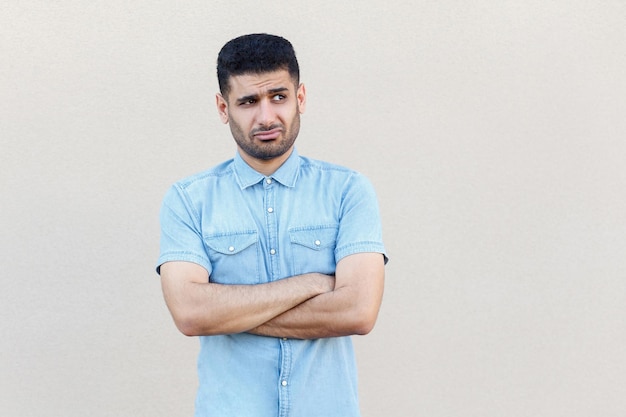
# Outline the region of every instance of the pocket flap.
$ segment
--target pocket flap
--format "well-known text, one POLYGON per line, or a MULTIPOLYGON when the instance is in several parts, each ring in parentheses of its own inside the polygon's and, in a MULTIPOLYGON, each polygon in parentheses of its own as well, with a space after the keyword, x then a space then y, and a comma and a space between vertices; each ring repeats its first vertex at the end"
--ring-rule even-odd
POLYGON ((234 255, 244 250, 258 241, 257 231, 250 231, 248 232, 232 233, 209 236, 205 237, 205 242, 208 247, 217 252, 227 255, 234 255))
POLYGON ((321 227, 319 228, 293 229, 289 231, 291 243, 298 244, 314 250, 318 250, 325 249, 330 247, 334 248, 336 244, 337 227, 321 227))

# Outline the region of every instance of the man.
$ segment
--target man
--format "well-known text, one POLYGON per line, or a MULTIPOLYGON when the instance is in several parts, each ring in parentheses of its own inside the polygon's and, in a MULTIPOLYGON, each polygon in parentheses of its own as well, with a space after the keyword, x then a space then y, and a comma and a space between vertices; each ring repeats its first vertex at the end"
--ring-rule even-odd
POLYGON ((201 349, 198 358, 199 386, 196 402, 196 416, 242 417, 311 416, 359 416, 355 360, 350 335, 368 333, 374 325, 382 299, 385 256, 376 197, 370 184, 363 176, 345 168, 299 156, 294 145, 300 126, 300 114, 305 111, 306 90, 299 80, 299 68, 292 45, 281 37, 256 33, 231 40, 219 52, 217 69, 220 92, 215 98, 220 119, 229 126, 238 149, 234 158, 209 170, 176 183, 167 193, 161 209, 161 252, 158 265, 165 301, 179 330, 187 336, 200 336, 201 349))

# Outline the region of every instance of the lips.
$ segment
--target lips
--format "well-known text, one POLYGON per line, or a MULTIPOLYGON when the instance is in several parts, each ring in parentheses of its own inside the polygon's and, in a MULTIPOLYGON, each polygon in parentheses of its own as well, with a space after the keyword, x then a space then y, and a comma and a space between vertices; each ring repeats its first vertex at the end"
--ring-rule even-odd
POLYGON ((258 131, 253 134, 254 137, 262 141, 271 140, 277 139, 280 135, 282 133, 282 129, 280 128, 275 128, 268 130, 258 131))

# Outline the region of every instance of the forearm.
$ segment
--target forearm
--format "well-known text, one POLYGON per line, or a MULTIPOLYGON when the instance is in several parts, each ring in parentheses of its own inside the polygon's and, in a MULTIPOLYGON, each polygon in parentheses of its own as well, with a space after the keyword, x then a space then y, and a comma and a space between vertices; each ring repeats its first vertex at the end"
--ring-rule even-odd
POLYGON ((337 289, 339 290, 318 295, 296 306, 249 331, 254 334, 275 337, 281 337, 301 339, 308 339, 336 337, 359 334, 367 334, 371 329, 375 321, 379 306, 367 307, 356 303, 348 290, 337 289))
MULTIPOLYGON (((316 285, 307 285, 310 283, 298 282, 293 278, 288 281, 256 285, 227 285, 210 283, 206 284, 194 284, 197 288, 193 291, 194 295, 188 299, 187 320, 183 321, 183 326, 187 331, 183 333, 194 335, 208 335, 240 333, 267 321, 318 294, 320 290, 316 285)), ((308 280, 304 277, 302 281, 308 280)))
POLYGON ((369 333, 375 324, 382 299, 384 283, 384 268, 383 257, 378 254, 363 253, 346 257, 337 266, 335 287, 332 291, 318 295, 275 317, 250 331, 250 333, 268 336, 307 339, 333 337, 369 333))
POLYGON ((317 295, 332 290, 334 283, 332 277, 320 274, 307 274, 288 278, 270 283, 255 285, 225 285, 207 282, 200 279, 188 280, 179 278, 187 271, 178 269, 177 275, 170 272, 168 265, 164 264, 161 269, 162 280, 166 302, 177 326, 181 332, 189 336, 239 333, 247 331, 264 323, 317 295))

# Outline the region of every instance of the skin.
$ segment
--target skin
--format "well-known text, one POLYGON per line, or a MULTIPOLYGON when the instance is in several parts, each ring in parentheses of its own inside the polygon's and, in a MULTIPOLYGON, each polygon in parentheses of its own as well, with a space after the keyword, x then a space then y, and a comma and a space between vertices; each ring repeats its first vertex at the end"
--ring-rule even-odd
MULTIPOLYGON (((166 303, 180 331, 189 336, 227 334, 246 332, 266 336, 308 339, 370 333, 375 323, 382 299, 384 283, 384 259, 381 253, 360 253, 345 257, 338 262, 334 276, 314 273, 295 276, 268 283, 253 285, 227 285, 212 283, 207 271, 199 265, 186 262, 167 262, 161 266, 161 282, 166 303)), ((241 156, 253 168, 267 177, 276 171, 291 154, 300 127, 300 114, 305 110, 306 92, 303 83, 297 87, 285 69, 261 74, 250 74, 231 77, 228 98, 217 93, 216 104, 221 120, 229 125, 241 156)))

